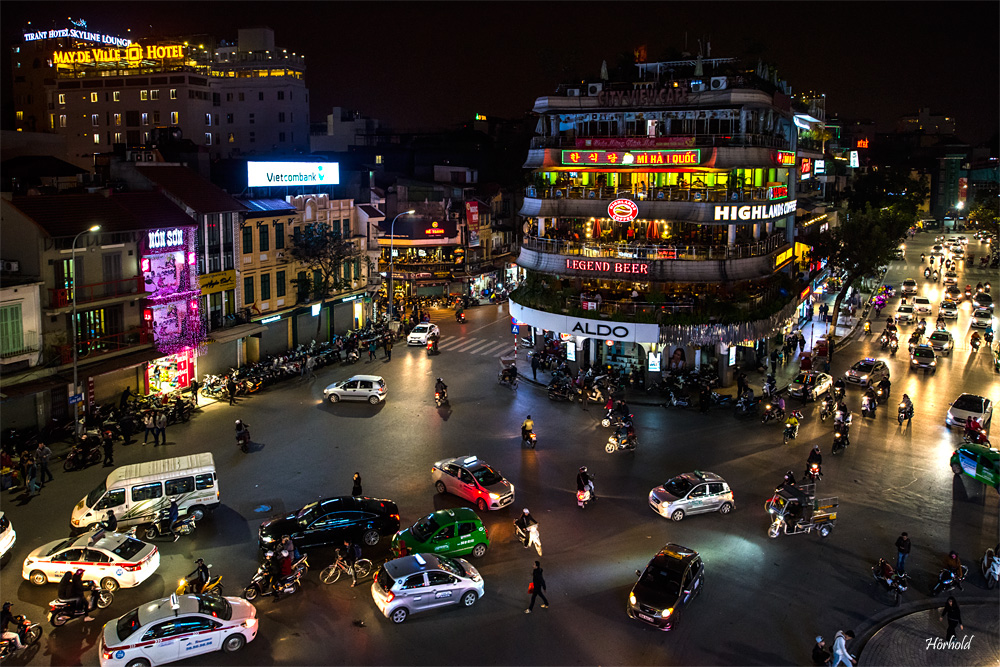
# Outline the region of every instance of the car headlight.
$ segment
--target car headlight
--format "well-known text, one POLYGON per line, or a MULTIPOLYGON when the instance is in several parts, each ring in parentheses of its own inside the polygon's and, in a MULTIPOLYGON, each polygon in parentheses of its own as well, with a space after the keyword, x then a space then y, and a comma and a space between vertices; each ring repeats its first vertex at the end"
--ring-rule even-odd
POLYGON ((496 493, 491 492, 489 495, 491 499, 496 500, 500 498, 500 495, 496 493))
POLYGON ((661 614, 660 614, 662 618, 669 618, 673 611, 673 608, 669 608, 662 610, 661 614))
POLYGON ((266 535, 262 535, 261 540, 265 543, 270 543, 276 540, 275 539, 275 538, 271 536, 266 535))
POLYGON ((933 366, 936 365, 936 361, 932 360, 929 364, 933 366))
POLYGON ((637 603, 636 597, 634 593, 630 593, 629 597, 629 601, 631 605, 635 606, 637 603))
POLYGON ((866 373, 865 375, 863 375, 859 378, 863 381, 865 381, 867 380, 869 376, 866 373))

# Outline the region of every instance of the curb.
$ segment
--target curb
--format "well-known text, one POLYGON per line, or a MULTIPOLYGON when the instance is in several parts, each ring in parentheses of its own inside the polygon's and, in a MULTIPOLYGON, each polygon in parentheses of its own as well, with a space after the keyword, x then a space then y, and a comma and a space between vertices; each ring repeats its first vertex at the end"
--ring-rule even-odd
MULTIPOLYGON (((869 641, 880 631, 896 621, 916 613, 943 607, 947 597, 938 600, 930 599, 902 604, 898 607, 889 607, 855 628, 857 649, 853 652, 859 661, 869 641)), ((979 597, 963 596, 954 596, 961 607, 984 605, 996 605, 995 601, 979 597)))

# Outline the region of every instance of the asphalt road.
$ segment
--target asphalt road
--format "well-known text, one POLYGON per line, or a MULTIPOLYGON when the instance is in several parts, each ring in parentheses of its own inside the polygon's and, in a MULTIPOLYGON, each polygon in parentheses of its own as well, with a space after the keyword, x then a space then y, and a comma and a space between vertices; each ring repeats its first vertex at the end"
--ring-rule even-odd
MULTIPOLYGON (((942 423, 948 404, 964 390, 1000 399, 1000 386, 984 349, 973 355, 968 345, 969 303, 951 328, 960 344, 932 376, 909 372, 904 351, 891 360, 894 400, 905 391, 915 400, 916 414, 910 426, 897 426, 893 399, 872 421, 860 419, 860 390, 849 388, 848 403, 856 413, 850 448, 837 458, 830 455, 832 424, 820 424, 817 406, 807 404, 799 439, 782 446, 780 425, 738 420, 728 408, 707 414, 650 407, 634 408, 641 446, 635 454, 605 454, 600 407, 548 402, 543 390, 523 382, 516 393, 497 385, 498 355, 514 344, 505 307, 486 306, 467 310, 468 324, 456 325, 449 310, 435 313, 443 332, 442 355, 429 359, 422 348, 396 346, 392 360, 321 369, 316 380, 290 380, 235 405, 210 404, 190 423, 169 428, 167 449, 133 444, 115 454, 118 465, 211 450, 218 468, 223 506, 189 539, 161 543, 160 571, 136 589, 122 590, 94 624, 74 621, 57 630, 44 623, 45 634, 29 664, 96 664, 100 625, 144 602, 169 594, 198 556, 213 564, 231 595, 241 591, 257 567, 256 529, 261 520, 322 497, 350 494, 352 473, 361 472, 365 494, 397 501, 405 526, 432 510, 465 504, 456 497, 435 494, 429 467, 443 457, 477 453, 517 485, 514 506, 482 516, 492 536, 490 551, 475 563, 486 580, 486 596, 470 609, 453 608, 414 616, 398 627, 382 617, 372 601, 369 586, 321 585, 317 575, 334 554, 316 549, 303 589, 291 597, 259 601, 260 636, 237 655, 217 653, 188 660, 195 665, 337 665, 804 664, 815 636, 855 627, 887 606, 869 572, 878 557, 892 558, 898 532, 909 531, 914 547, 907 565, 914 582, 907 599, 927 598, 947 550, 955 548, 973 566, 966 592, 989 596, 975 565, 984 550, 998 541, 998 494, 967 478, 952 476, 947 460, 961 437, 942 423), (706 561, 705 589, 670 633, 660 633, 626 617, 625 601, 638 569, 667 541, 698 549, 706 561), (827 539, 811 534, 768 539, 763 503, 789 467, 799 473, 814 443, 820 443, 826 459, 819 494, 840 497, 839 523, 827 539), (674 524, 648 508, 647 491, 676 474, 696 469, 717 472, 733 487, 737 506, 730 515, 696 515, 674 524), (550 608, 523 614, 534 555, 514 540, 511 521, 527 506, 540 522, 550 608), (356 373, 383 374, 390 392, 382 406, 322 402, 323 386, 356 373), (599 500, 584 512, 575 506, 575 473, 584 464, 595 474, 599 500), (251 424, 255 448, 245 455, 234 445, 232 423, 238 417, 251 424), (527 452, 519 447, 519 424, 528 413, 536 422, 539 449, 527 452), (432 384, 441 375, 450 387, 451 409, 435 409, 432 384)), ((71 508, 108 472, 98 466, 80 472, 62 473, 29 503, 5 493, 1 502, 19 535, 12 560, 0 573, 4 599, 15 601, 17 611, 41 622, 56 585, 36 588, 21 579, 21 562, 29 550, 66 535, 71 508)), ((919 274, 919 252, 932 238, 923 235, 909 244, 906 261, 893 262, 886 281, 898 287, 904 277, 915 277, 936 306, 941 286, 926 283, 919 274)), ((832 370, 841 374, 860 357, 880 354, 873 339, 840 347, 832 370)), ((374 560, 386 557, 386 541, 364 554, 374 560)), ((961 275, 961 284, 990 278, 985 271, 961 275)))

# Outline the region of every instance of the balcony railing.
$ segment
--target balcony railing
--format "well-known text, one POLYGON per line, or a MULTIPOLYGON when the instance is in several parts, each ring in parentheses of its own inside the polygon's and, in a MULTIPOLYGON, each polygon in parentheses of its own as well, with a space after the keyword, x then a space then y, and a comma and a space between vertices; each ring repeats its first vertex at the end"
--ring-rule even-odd
POLYGON ((0 358, 8 358, 36 352, 39 350, 37 332, 33 331, 23 331, 20 340, 8 339, 4 339, 0 344, 0 358))
MULTIPOLYGON (((153 342, 152 332, 142 328, 134 328, 124 332, 107 335, 87 340, 78 340, 78 356, 80 360, 88 359, 98 356, 121 351, 131 347, 149 344, 153 342)), ((62 365, 71 363, 73 358, 73 344, 56 346, 56 352, 60 356, 62 365)))
POLYGON ((764 240, 730 245, 703 245, 624 243, 588 243, 567 241, 528 236, 523 237, 523 247, 540 252, 553 254, 592 257, 618 258, 652 260, 722 260, 741 259, 768 255, 787 243, 783 233, 775 233, 764 240))
POLYGON ((625 189, 608 187, 564 186, 528 186, 525 190, 525 196, 530 198, 557 199, 567 198, 574 199, 611 200, 619 198, 626 198, 642 201, 730 202, 782 200, 787 198, 787 188, 783 192, 776 189, 785 186, 737 188, 697 186, 685 187, 672 186, 666 187, 653 187, 625 189))
POLYGON ((212 313, 209 317, 209 329, 213 331, 251 323, 252 312, 250 308, 245 308, 229 315, 225 315, 220 312, 212 313))
MULTIPOLYGON (((656 147, 663 149, 681 149, 691 147, 760 147, 784 149, 790 148, 788 139, 782 135, 774 135, 750 133, 744 134, 721 134, 692 134, 670 135, 656 138, 686 139, 686 142, 678 141, 676 146, 656 147)), ((631 138, 641 143, 647 140, 646 136, 632 137, 617 136, 597 137, 574 137, 551 136, 547 137, 533 137, 531 141, 531 149, 562 148, 578 148, 582 150, 607 150, 577 146, 578 139, 613 139, 627 142, 631 138)), ((634 150, 651 150, 650 147, 637 146, 634 150)))
MULTIPOLYGON (((133 277, 98 283, 94 283, 77 286, 76 303, 81 304, 142 292, 143 288, 142 276, 138 275, 133 277)), ((71 306, 73 298, 73 287, 69 288, 49 289, 50 298, 49 303, 51 308, 58 308, 71 306)))

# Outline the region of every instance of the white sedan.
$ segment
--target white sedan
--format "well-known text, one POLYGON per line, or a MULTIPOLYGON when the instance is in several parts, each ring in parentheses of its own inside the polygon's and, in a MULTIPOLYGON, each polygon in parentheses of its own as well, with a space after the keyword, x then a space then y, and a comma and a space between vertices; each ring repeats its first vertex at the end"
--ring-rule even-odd
POLYGON ((100 529, 94 529, 74 538, 55 541, 31 551, 23 563, 22 577, 38 586, 59 581, 66 571, 83 569, 83 581, 99 583, 101 587, 113 592, 122 587, 129 588, 137 586, 148 578, 159 568, 160 557, 157 547, 121 533, 108 533, 100 529))
POLYGON ((435 324, 425 322, 419 324, 413 328, 407 338, 407 345, 426 345, 431 335, 440 335, 439 328, 435 324))
POLYGON ((939 310, 939 316, 945 319, 954 319, 958 317, 958 306, 954 301, 947 299, 941 302, 939 310))
POLYGON ((99 656, 101 667, 147 666, 152 667, 177 661, 189 657, 221 650, 230 653, 237 651, 256 637, 258 626, 255 606, 240 598, 189 595, 171 596, 145 604, 106 624, 103 629, 99 647, 99 656))
POLYGON ((898 323, 912 323, 914 320, 914 307, 908 303, 900 306, 895 313, 895 321, 898 323))
POLYGON ((924 314, 929 315, 932 311, 932 306, 930 300, 926 297, 919 296, 914 298, 913 302, 914 310, 917 314, 924 314))

